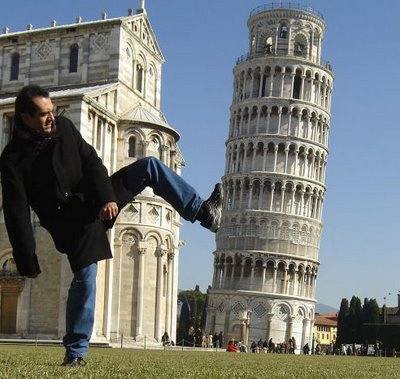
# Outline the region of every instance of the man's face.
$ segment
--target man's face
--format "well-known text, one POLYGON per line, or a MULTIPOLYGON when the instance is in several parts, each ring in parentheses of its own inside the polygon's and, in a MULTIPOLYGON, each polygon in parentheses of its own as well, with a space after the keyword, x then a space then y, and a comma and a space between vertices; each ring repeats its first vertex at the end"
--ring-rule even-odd
POLYGON ((36 131, 41 134, 49 134, 54 131, 55 125, 55 121, 53 113, 53 104, 50 98, 38 96, 31 98, 36 107, 35 113, 32 115, 25 113, 21 114, 21 118, 25 124, 36 131))

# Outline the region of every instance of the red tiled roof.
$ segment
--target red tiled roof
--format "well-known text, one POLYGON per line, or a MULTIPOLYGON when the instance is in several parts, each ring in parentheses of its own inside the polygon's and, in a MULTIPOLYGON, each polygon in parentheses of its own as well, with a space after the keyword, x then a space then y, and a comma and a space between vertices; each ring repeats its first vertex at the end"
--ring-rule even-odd
POLYGON ((337 314, 332 313, 330 314, 326 314, 316 315, 315 318, 315 325, 330 326, 337 326, 337 314))

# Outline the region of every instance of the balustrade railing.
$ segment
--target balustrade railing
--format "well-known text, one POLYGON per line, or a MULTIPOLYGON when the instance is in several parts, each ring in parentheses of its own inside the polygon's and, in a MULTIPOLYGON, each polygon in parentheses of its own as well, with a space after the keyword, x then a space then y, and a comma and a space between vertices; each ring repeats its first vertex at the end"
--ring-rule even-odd
POLYGON ((320 12, 313 8, 309 6, 300 3, 288 2, 278 1, 280 2, 274 2, 267 4, 259 6, 254 9, 250 12, 250 17, 251 17, 263 12, 277 9, 281 9, 298 10, 313 14, 313 15, 318 17, 324 20, 324 17, 320 12))

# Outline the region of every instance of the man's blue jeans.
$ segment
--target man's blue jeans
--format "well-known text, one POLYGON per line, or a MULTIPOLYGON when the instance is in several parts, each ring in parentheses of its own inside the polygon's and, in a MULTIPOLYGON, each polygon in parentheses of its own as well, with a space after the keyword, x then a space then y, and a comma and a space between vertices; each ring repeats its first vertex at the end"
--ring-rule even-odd
MULTIPOLYGON (((196 191, 191 186, 172 170, 157 159, 152 157, 145 157, 123 168, 110 177, 114 186, 122 178, 127 195, 117 199, 120 210, 147 186, 151 187, 156 195, 160 196, 172 205, 185 220, 194 222, 203 201, 196 191)), ((93 329, 96 291, 96 282, 97 264, 94 263, 75 273, 68 294, 66 313, 66 334, 63 340, 67 353, 70 357, 84 357, 87 353, 89 342, 93 329)))
POLYGON ((97 262, 86 267, 75 273, 69 289, 66 310, 66 334, 63 339, 63 343, 66 349, 68 356, 73 358, 80 357, 84 357, 87 353, 90 338, 92 333, 94 321, 94 315, 96 291, 96 284, 97 262))
POLYGON ((154 193, 170 203, 173 207, 185 220, 193 222, 196 220, 196 216, 204 200, 199 195, 194 188, 167 166, 158 159, 153 157, 146 157, 124 167, 111 176, 111 180, 118 198, 117 203, 120 210, 138 194, 144 190, 147 186, 152 188, 154 193), (122 187, 126 190, 126 194, 121 194, 119 183, 122 182, 122 187))

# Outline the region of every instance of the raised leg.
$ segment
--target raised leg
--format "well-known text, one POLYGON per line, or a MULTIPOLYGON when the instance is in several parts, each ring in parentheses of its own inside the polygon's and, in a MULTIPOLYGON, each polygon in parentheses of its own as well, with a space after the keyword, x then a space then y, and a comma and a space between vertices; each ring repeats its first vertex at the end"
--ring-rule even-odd
POLYGON ((151 187, 156 195, 160 196, 172 205, 184 219, 189 221, 194 222, 204 200, 199 195, 194 188, 190 186, 187 182, 159 160, 153 157, 146 157, 135 162, 119 170, 110 177, 117 196, 119 209, 121 209, 146 187, 151 187))

